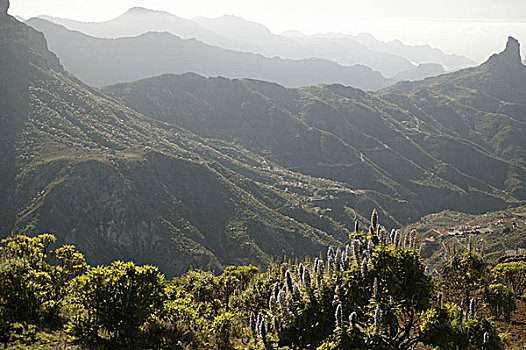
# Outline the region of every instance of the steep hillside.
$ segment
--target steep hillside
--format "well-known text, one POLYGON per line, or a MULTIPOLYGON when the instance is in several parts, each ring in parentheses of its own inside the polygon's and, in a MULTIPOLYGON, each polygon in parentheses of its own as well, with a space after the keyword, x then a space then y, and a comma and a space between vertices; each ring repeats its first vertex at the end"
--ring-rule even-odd
POLYGON ((166 32, 150 32, 137 37, 114 39, 104 39, 91 37, 79 32, 74 32, 46 20, 35 18, 25 22, 45 34, 51 50, 57 54, 65 68, 87 84, 94 86, 99 86, 131 81, 167 73, 179 73, 192 72, 207 76, 223 76, 233 78, 251 78, 277 82, 283 85, 293 87, 311 85, 322 83, 340 83, 368 90, 377 90, 388 86, 393 82, 385 78, 380 74, 365 66, 342 66, 330 61, 319 59, 287 60, 276 57, 270 58, 255 54, 235 51, 208 45, 194 39, 185 40, 166 32))
MULTIPOLYGON (((504 52, 492 55, 483 65, 415 83, 400 83, 379 93, 382 98, 410 110, 420 113, 420 128, 423 124, 432 125, 443 133, 468 140, 483 151, 508 161, 515 165, 509 169, 510 173, 517 172, 523 180, 526 155, 526 82, 526 68, 521 62, 519 43, 510 36, 504 52)), ((516 187, 510 183, 509 189, 523 198, 526 193, 523 186, 516 187)))
MULTIPOLYGON (((132 108, 160 120, 184 127, 204 137, 238 142, 258 154, 270 155, 274 161, 294 171, 344 182, 353 189, 372 191, 383 208, 399 222, 407 223, 425 214, 448 208, 469 212, 482 212, 506 207, 510 203, 525 200, 524 135, 525 129, 519 113, 525 108, 517 102, 503 100, 488 95, 486 100, 472 100, 450 88, 448 92, 455 98, 435 97, 444 86, 433 81, 447 82, 451 88, 459 75, 467 74, 480 86, 478 91, 499 89, 498 84, 504 84, 519 94, 523 80, 512 76, 506 71, 517 69, 520 73, 524 66, 515 67, 505 60, 484 66, 415 83, 402 83, 375 95, 339 85, 316 86, 297 89, 287 89, 278 85, 250 80, 209 79, 190 74, 180 76, 168 75, 109 87, 104 90, 132 108), (484 102, 500 106, 499 114, 485 111, 484 102), (454 107, 454 98, 463 100, 462 106, 454 107), (475 128, 461 127, 470 119, 475 128), (411 103, 412 96, 418 96, 418 106, 411 103), (400 90, 408 86, 414 86, 414 90, 400 90), (489 126, 487 117, 495 115, 489 126)), ((517 55, 508 49, 502 55, 517 55)))

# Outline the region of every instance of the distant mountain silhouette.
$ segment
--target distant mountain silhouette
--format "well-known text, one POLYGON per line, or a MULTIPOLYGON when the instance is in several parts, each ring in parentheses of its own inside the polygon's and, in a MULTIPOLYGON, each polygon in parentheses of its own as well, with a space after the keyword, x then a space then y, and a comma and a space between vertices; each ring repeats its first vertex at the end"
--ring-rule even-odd
POLYGON ((251 78, 276 82, 289 87, 294 87, 326 83, 339 83, 367 90, 376 90, 386 87, 394 82, 365 66, 342 66, 330 61, 320 59, 288 60, 277 58, 269 58, 256 54, 238 52, 208 45, 193 39, 184 40, 170 33, 148 32, 137 37, 113 39, 95 38, 79 32, 69 30, 64 27, 40 18, 34 18, 25 22, 38 30, 44 32, 51 50, 57 54, 66 68, 87 84, 94 86, 100 86, 136 80, 166 73, 178 73, 193 72, 207 76, 221 76, 233 78, 251 78))
POLYGON ((152 31, 168 32, 185 39, 193 38, 208 44, 238 51, 256 53, 271 57, 275 56, 286 59, 306 59, 314 57, 330 60, 345 66, 349 66, 358 64, 367 66, 382 73, 385 77, 391 77, 399 73, 411 70, 415 67, 412 63, 439 63, 451 70, 473 65, 472 61, 460 56, 446 55, 439 50, 428 47, 411 47, 403 45, 385 44, 371 37, 366 40, 362 37, 337 34, 308 36, 291 33, 284 35, 272 34, 268 28, 261 24, 249 21, 237 16, 226 15, 216 18, 197 17, 192 20, 184 19, 166 12, 150 10, 142 8, 132 8, 121 16, 108 21, 96 23, 85 23, 61 18, 43 17, 44 19, 63 25, 69 29, 80 31, 91 36, 106 38, 114 38, 136 36, 152 31))
POLYGON ((134 37, 151 31, 162 32, 169 32, 184 39, 189 39, 194 38, 207 43, 220 43, 224 44, 227 40, 210 31, 194 22, 163 11, 157 11, 139 7, 133 7, 123 14, 113 19, 102 22, 84 22, 55 17, 43 16, 41 18, 64 26, 69 29, 79 31, 85 34, 96 37, 109 38, 134 37))
POLYGON ((413 46, 403 44, 400 40, 396 40, 388 42, 383 42, 377 39, 372 35, 368 33, 362 33, 352 38, 371 49, 396 55, 403 57, 412 62, 421 63, 437 63, 442 65, 449 71, 453 71, 464 68, 474 66, 475 62, 463 56, 452 54, 445 54, 440 50, 427 45, 417 45, 413 46))

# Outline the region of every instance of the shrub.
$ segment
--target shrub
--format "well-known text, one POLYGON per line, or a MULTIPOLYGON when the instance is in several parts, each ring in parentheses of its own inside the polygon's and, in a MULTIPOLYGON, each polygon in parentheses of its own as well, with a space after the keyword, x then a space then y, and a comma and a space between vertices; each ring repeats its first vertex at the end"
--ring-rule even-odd
POLYGON ((472 292, 478 290, 486 285, 489 272, 488 264, 484 259, 482 253, 477 252, 473 247, 470 240, 469 247, 462 252, 457 251, 455 245, 449 252, 446 262, 441 271, 441 279, 450 289, 454 290, 463 291, 464 295, 463 304, 468 308, 472 292))
POLYGON ((504 315, 507 321, 510 319, 510 315, 517 307, 515 300, 514 294, 512 290, 506 286, 502 284, 493 284, 484 290, 484 300, 491 312, 492 316, 499 316, 504 315))
POLYGON ((83 255, 77 252, 73 246, 63 246, 51 251, 50 247, 55 241, 55 236, 48 234, 43 234, 35 237, 31 237, 19 235, 2 240, 0 250, 0 303, 2 307, 1 314, 4 319, 10 322, 17 322, 33 324, 38 326, 55 327, 61 326, 62 321, 59 315, 67 292, 70 279, 78 275, 84 271, 86 265, 83 255))
POLYGON ((504 263, 498 265, 494 268, 491 271, 494 277, 498 282, 507 286, 514 292, 516 297, 521 297, 526 291, 526 262, 524 261, 504 263))
POLYGON ((166 297, 164 279, 156 267, 150 266, 139 267, 130 262, 126 263, 118 261, 109 266, 92 268, 85 274, 79 277, 75 282, 75 301, 82 311, 72 322, 71 329, 74 335, 93 341, 100 341, 104 334, 111 341, 121 344, 135 344, 147 338, 141 328, 149 321, 157 315, 161 314, 166 297))
POLYGON ((497 350, 505 348, 493 324, 486 320, 479 320, 475 317, 464 312, 457 304, 448 303, 443 306, 439 306, 427 310, 422 316, 422 322, 420 327, 423 344, 433 346, 445 350, 454 350, 458 349, 473 350, 497 350))

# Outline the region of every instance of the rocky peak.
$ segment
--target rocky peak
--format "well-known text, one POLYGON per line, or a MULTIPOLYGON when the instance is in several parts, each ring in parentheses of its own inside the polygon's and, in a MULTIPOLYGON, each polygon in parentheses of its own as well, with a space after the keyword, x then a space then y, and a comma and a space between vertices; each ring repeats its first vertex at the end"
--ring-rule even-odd
POLYGON ((498 54, 494 54, 489 58, 487 62, 496 64, 501 65, 522 65, 521 61, 520 46, 518 40, 510 36, 508 39, 505 50, 498 54))

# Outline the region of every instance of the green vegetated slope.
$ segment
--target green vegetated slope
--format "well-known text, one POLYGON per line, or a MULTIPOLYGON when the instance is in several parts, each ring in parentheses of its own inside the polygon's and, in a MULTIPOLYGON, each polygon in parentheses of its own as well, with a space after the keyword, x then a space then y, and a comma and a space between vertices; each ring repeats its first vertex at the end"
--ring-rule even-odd
POLYGON ((447 209, 478 213, 505 208, 509 204, 520 203, 526 199, 524 157, 526 149, 526 131, 524 122, 526 69, 520 62, 520 55, 511 42, 506 50, 478 67, 413 83, 401 83, 375 94, 339 85, 321 85, 290 90, 276 84, 244 79, 206 78, 194 74, 168 75, 108 87, 103 90, 135 110, 159 120, 186 128, 203 137, 235 142, 294 171, 341 182, 353 189, 365 191, 398 223, 409 223, 426 214, 447 209))
MULTIPOLYGON (((329 243, 347 239, 348 230, 341 222, 350 224, 356 213, 338 199, 338 193, 349 193, 345 185, 332 181, 313 178, 286 170, 238 145, 213 140, 207 141, 176 126, 154 120, 137 113, 97 90, 88 87, 63 70, 57 58, 47 50, 43 35, 5 15, 1 20, 0 61, 2 65, 0 90, 2 166, 1 227, 3 237, 11 232, 22 233, 54 232, 61 243, 71 243, 83 250, 91 264, 106 263, 119 259, 155 264, 167 275, 180 274, 191 266, 219 270, 229 264, 249 264, 266 265, 272 256, 294 256, 315 255, 329 243), (334 205, 326 204, 326 208, 313 207, 306 201, 314 191, 332 191, 334 205), (289 181, 298 184, 297 190, 285 191, 279 184, 289 181)), ((378 205, 368 194, 354 194, 356 205, 367 211, 378 205)))

